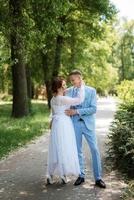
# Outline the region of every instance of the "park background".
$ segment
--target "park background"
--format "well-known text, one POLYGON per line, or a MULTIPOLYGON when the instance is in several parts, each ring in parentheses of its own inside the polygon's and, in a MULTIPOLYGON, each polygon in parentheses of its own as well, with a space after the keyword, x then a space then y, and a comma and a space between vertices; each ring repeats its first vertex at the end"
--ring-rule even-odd
POLYGON ((50 100, 52 96, 51 87, 51 82, 54 77, 60 75, 66 77, 72 69, 77 69, 81 70, 86 84, 96 88, 98 97, 105 96, 105 97, 112 96, 119 99, 120 105, 115 116, 115 120, 112 125, 109 134, 108 155, 114 168, 118 169, 129 182, 129 186, 128 190, 132 191, 130 195, 134 195, 133 190, 134 185, 133 181, 134 157, 134 83, 134 17, 127 14, 131 13, 131 1, 128 2, 130 11, 128 10, 126 16, 120 16, 118 5, 114 5, 115 1, 103 0, 92 1, 86 0, 80 1, 58 0, 54 1, 46 0, 1 0, 0 3, 0 157, 6 156, 10 152, 15 149, 22 146, 32 139, 40 135, 49 128, 50 100))

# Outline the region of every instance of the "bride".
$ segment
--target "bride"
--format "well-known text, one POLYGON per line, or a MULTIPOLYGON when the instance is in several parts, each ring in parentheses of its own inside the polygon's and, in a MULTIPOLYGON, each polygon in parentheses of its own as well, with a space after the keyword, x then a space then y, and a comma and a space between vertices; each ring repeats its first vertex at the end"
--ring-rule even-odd
POLYGON ((66 84, 65 80, 59 77, 58 77, 53 80, 52 87, 53 96, 51 100, 52 115, 51 128, 51 132, 49 140, 49 150, 48 154, 47 173, 47 184, 52 184, 53 182, 53 175, 58 176, 60 177, 63 184, 67 183, 66 176, 69 175, 73 175, 78 176, 80 173, 80 169, 78 157, 77 150, 75 135, 73 124, 71 118, 65 114, 65 110, 69 108, 70 108, 71 105, 77 105, 83 102, 85 94, 84 93, 84 85, 82 81, 81 79, 81 81, 79 90, 77 98, 73 98, 65 96, 64 95, 66 88, 66 84))

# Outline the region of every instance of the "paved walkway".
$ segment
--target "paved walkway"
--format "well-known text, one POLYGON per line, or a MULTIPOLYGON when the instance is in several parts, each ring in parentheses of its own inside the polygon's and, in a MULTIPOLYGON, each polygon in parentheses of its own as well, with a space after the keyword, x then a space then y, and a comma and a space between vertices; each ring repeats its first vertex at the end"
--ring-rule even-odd
MULTIPOLYGON (((125 184, 117 178, 114 172, 108 173, 104 172, 104 179, 107 185, 107 189, 101 189, 94 187, 94 181, 92 173, 91 164, 91 157, 86 143, 84 140, 84 150, 86 166, 86 181, 83 185, 75 187, 73 184, 75 178, 69 178, 69 181, 67 185, 61 185, 56 179, 56 183, 54 185, 46 187, 45 183, 45 179, 46 165, 47 155, 48 139, 49 133, 42 136, 25 147, 15 152, 6 159, 0 162, 0 199, 5 200, 62 200, 119 200, 122 191, 125 186, 125 184)), ((105 144, 107 137, 109 126, 113 118, 114 113, 116 109, 116 104, 113 98, 103 98, 98 101, 97 124, 97 134, 98 142, 101 153, 102 161, 104 157, 106 148, 105 144)), ((104 162, 103 164, 105 169, 104 162)))

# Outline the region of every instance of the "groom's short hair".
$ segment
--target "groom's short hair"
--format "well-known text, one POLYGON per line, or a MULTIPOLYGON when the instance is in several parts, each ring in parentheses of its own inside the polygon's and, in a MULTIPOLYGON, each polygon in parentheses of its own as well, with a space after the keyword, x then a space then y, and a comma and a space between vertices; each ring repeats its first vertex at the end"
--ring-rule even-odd
POLYGON ((78 75, 82 76, 82 73, 78 70, 74 70, 70 72, 69 75, 69 76, 74 75, 78 75))

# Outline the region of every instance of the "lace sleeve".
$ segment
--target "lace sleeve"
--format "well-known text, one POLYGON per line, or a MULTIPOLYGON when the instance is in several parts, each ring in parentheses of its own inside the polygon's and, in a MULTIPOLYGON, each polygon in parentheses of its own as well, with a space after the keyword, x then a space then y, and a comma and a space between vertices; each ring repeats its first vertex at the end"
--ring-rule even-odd
POLYGON ((81 104, 84 100, 85 96, 85 87, 86 86, 82 85, 79 90, 78 95, 78 97, 74 98, 66 96, 63 96, 61 100, 62 102, 62 104, 67 105, 71 105, 69 106, 73 105, 77 105, 81 104))

